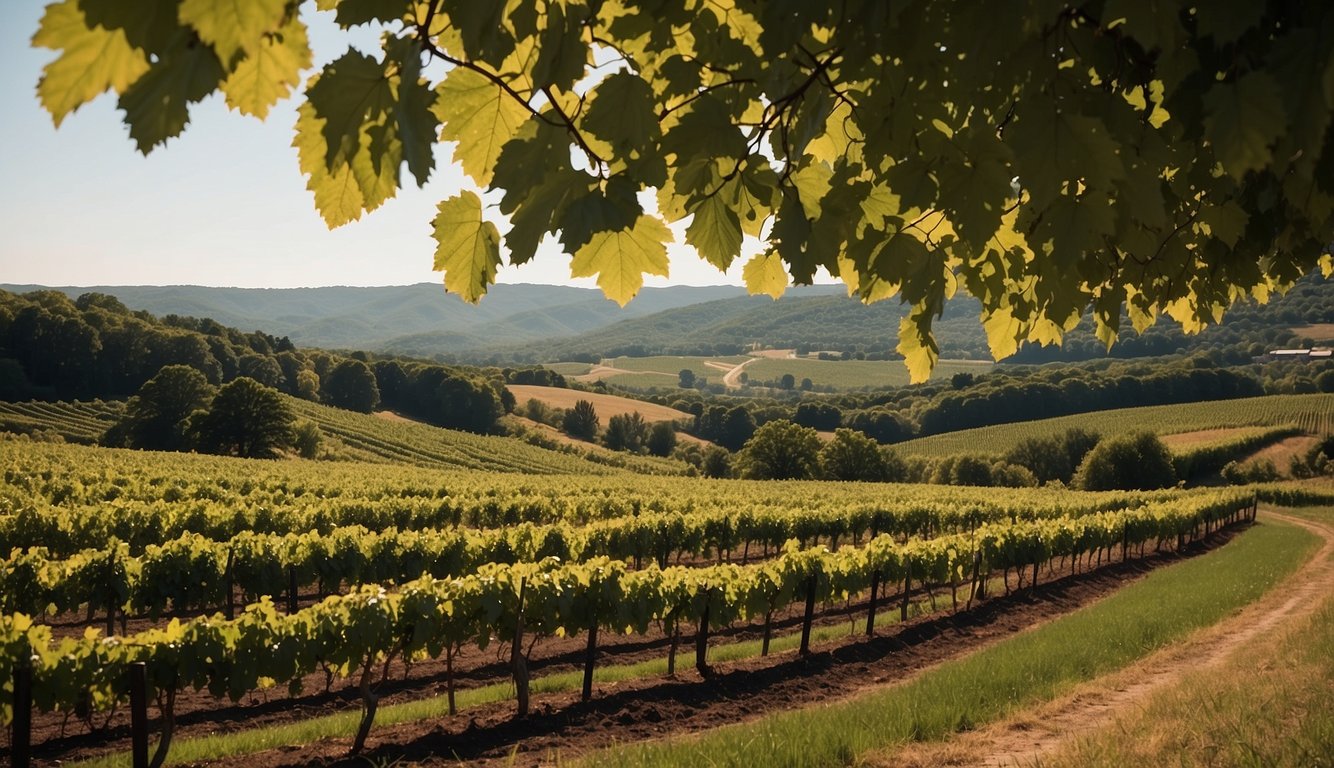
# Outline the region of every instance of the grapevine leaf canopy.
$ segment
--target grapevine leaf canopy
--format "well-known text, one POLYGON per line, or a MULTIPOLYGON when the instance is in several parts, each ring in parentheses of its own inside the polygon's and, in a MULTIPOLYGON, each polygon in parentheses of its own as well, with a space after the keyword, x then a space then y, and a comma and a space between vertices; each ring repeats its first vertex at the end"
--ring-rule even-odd
POLYGON ((442 141, 491 206, 470 190, 442 202, 433 225, 446 288, 476 302, 495 280, 497 268, 527 262, 547 235, 560 243, 576 276, 595 276, 607 296, 624 304, 640 289, 644 274, 666 275, 670 225, 680 224, 686 245, 720 270, 732 266, 748 236, 768 244, 742 271, 750 291, 775 296, 825 270, 867 303, 897 296, 907 307, 899 345, 915 378, 925 377, 937 357, 931 322, 958 289, 977 297, 993 354, 1002 358, 1023 341, 1054 343, 1088 310, 1110 344, 1126 311, 1139 329, 1164 313, 1195 332, 1245 296, 1262 300, 1314 269, 1334 270, 1334 4, 1239 0, 844 0, 836 3, 790 0, 318 0, 313 11, 292 0, 149 0, 129 6, 114 0, 62 0, 48 6, 32 44, 57 51, 38 82, 38 98, 57 123, 102 92, 115 92, 138 149, 148 152, 185 130, 191 105, 218 90, 238 112, 262 118, 276 102, 303 88, 293 144, 318 210, 331 227, 355 220, 393 197, 409 175, 422 185, 434 170, 433 148, 442 141), (344 30, 371 23, 385 30, 375 55, 351 49, 312 73, 304 14, 329 12, 344 30))

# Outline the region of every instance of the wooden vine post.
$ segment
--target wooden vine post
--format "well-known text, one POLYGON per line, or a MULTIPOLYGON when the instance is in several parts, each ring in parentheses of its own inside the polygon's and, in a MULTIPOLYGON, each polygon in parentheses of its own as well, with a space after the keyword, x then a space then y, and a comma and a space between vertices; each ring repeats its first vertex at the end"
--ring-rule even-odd
POLYGON ((809 644, 814 612, 818 574, 813 574, 808 578, 805 610, 803 621, 799 655, 804 657, 810 654, 809 644))
POLYGON ((905 574, 903 591, 900 608, 900 622, 906 622, 908 617, 908 611, 911 586, 911 560, 905 561, 905 574))
POLYGON ((866 628, 865 632, 867 636, 872 636, 874 632, 875 615, 877 594, 881 576, 880 569, 872 571, 867 614, 866 628))
POLYGON ((597 612, 594 607, 591 611, 588 632, 585 663, 581 699, 584 703, 591 700, 598 629, 598 621, 597 612))
POLYGON ((31 752, 32 669, 28 663, 21 662, 13 669, 14 700, 11 727, 11 740, 10 744, 11 764, 14 768, 29 768, 31 761, 31 752))
POLYGON ((131 725, 131 752, 133 768, 148 768, 147 670, 147 665, 143 662, 136 662, 129 665, 129 682, 131 725))
POLYGON ((708 644, 710 605, 710 590, 706 587, 702 592, 704 603, 698 626, 698 630, 696 638, 696 669, 702 677, 707 677, 711 673, 706 661, 708 644))
POLYGON ((517 717, 526 717, 529 711, 529 673, 527 665, 527 661, 522 648, 524 603, 526 587, 526 578, 520 580, 520 585, 516 618, 516 624, 511 649, 511 661, 512 673, 515 684, 517 705, 517 717))

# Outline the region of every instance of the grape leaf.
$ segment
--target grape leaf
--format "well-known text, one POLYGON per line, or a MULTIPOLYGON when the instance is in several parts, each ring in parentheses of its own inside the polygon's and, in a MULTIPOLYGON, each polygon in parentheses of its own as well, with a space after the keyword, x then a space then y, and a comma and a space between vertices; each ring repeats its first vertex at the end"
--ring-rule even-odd
POLYGON ((630 157, 642 152, 660 139, 661 135, 651 89, 639 76, 626 72, 611 74, 598 85, 583 120, 583 126, 592 134, 609 144, 613 154, 618 157, 630 157))
POLYGON ((1265 72, 1251 72, 1231 82, 1216 83, 1204 96, 1206 115, 1204 119, 1205 136, 1213 146, 1215 155, 1228 174, 1239 181, 1247 172, 1263 168, 1272 159, 1272 145, 1286 129, 1285 112, 1277 83, 1265 72))
POLYGON ((344 158, 330 167, 326 160, 327 148, 323 131, 323 120, 316 115, 314 108, 308 101, 299 106, 293 146, 297 149, 300 168, 308 177, 307 188, 313 193, 316 207, 328 226, 333 228, 359 219, 364 209, 364 198, 350 163, 344 158))
POLYGON ((311 66, 312 58, 305 25, 298 19, 294 18, 275 34, 267 36, 238 63, 222 86, 228 105, 242 113, 264 119, 272 106, 289 95, 292 89, 300 84, 300 71, 311 66))
POLYGON ((439 204, 437 214, 433 221, 434 236, 437 241, 434 269, 445 273, 444 283, 446 290, 456 293, 468 303, 475 303, 486 293, 488 286, 494 282, 496 269, 500 262, 499 246, 501 238, 495 225, 482 219, 481 199, 474 193, 467 190, 439 204))
POLYGON ((437 96, 431 108, 441 124, 440 139, 457 142, 453 155, 469 176, 480 185, 489 185, 503 146, 515 136, 530 114, 527 108, 481 74, 461 67, 455 67, 436 88, 437 96))
POLYGON ((587 243, 576 251, 571 263, 571 277, 586 277, 597 275, 597 283, 607 296, 622 306, 635 296, 643 284, 643 274, 668 277, 668 262, 665 245, 673 239, 671 232, 656 216, 640 215, 631 227, 615 231, 596 232, 587 243))
POLYGON ((743 279, 749 293, 767 295, 776 300, 784 294, 789 282, 789 277, 784 267, 783 261, 775 251, 768 251, 751 258, 743 269, 743 279))
POLYGON ((121 95, 150 68, 144 52, 131 47, 122 29, 108 30, 100 26, 90 27, 76 0, 65 0, 47 7, 31 44, 61 51, 61 55, 45 66, 38 87, 38 96, 44 108, 51 114, 54 123, 58 128, 67 115, 109 89, 121 95))
POLYGON ((740 253, 743 238, 739 216, 723 199, 721 195, 714 195, 703 200, 693 211, 694 216, 686 232, 686 242, 696 248, 700 255, 719 269, 725 271, 740 253))
POLYGON ((228 0, 224 3, 213 0, 182 0, 177 17, 180 21, 193 27, 203 41, 213 46, 219 58, 229 64, 238 53, 247 53, 261 47, 265 33, 274 32, 280 25, 286 12, 287 0, 228 0))
POLYGON ((118 102, 131 135, 142 153, 147 154, 155 147, 180 134, 188 123, 188 106, 203 99, 217 88, 225 73, 213 50, 207 46, 189 45, 183 39, 180 45, 163 56, 122 94, 118 102))
POLYGON ((910 383, 923 383, 929 378, 939 355, 938 346, 930 330, 930 313, 921 314, 916 306, 912 313, 900 319, 897 350, 903 356, 910 375, 910 383))

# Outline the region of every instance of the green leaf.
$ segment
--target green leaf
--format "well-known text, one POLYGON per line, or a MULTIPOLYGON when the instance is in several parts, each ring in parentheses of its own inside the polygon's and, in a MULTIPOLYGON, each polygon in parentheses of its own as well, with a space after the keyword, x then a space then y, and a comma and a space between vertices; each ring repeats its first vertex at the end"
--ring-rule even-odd
POLYGON ((539 89, 549 85, 563 91, 572 90, 575 84, 584 77, 589 58, 589 48, 583 39, 583 26, 589 11, 585 5, 554 3, 548 5, 544 28, 539 33, 538 55, 530 73, 534 86, 539 89))
POLYGON ((789 277, 782 260, 776 252, 769 251, 752 257, 743 269, 743 279, 749 293, 767 295, 776 300, 784 294, 789 283, 789 277))
POLYGON ((435 255, 434 269, 445 273, 444 283, 447 291, 456 293, 466 301, 474 304, 486 293, 488 286, 494 282, 496 269, 500 262, 499 246, 501 238, 495 225, 483 219, 480 198, 472 191, 466 191, 441 203, 433 222, 434 236, 438 243, 435 255))
POLYGON ((403 18, 412 18, 413 3, 403 0, 339 0, 336 7, 336 21, 340 26, 347 28, 374 23, 390 23, 403 18))
POLYGON ((1239 180, 1248 172, 1261 169, 1272 160, 1272 145, 1284 132, 1286 125, 1285 112, 1277 83, 1265 72, 1251 72, 1235 80, 1214 85, 1204 97, 1206 115, 1204 119, 1205 136, 1213 147, 1215 156, 1229 175, 1239 180))
POLYGON ((118 104, 125 114, 124 119, 140 151, 146 154, 155 147, 180 134, 188 123, 188 105, 200 101, 216 89, 223 77, 224 71, 213 50, 205 46, 191 46, 182 41, 181 45, 164 55, 120 97, 118 104))
POLYGON ((443 0, 442 9, 448 16, 452 25, 459 30, 465 52, 470 59, 483 61, 498 68, 515 47, 515 42, 506 25, 506 2, 476 2, 472 0, 443 0))
POLYGON ((132 47, 140 49, 151 55, 161 55, 179 43, 184 31, 179 22, 179 0, 137 0, 131 3, 120 0, 77 0, 79 8, 83 11, 90 27, 100 26, 110 31, 121 30, 132 47))
POLYGON ((312 56, 307 37, 306 26, 298 19, 294 18, 275 34, 266 36, 263 42, 238 63, 222 86, 228 105, 242 113, 264 119, 272 106, 289 95, 292 89, 300 84, 300 72, 312 65, 312 56))
POLYGON ((543 237, 557 228, 555 223, 564 216, 565 208, 571 198, 591 191, 592 179, 586 175, 572 170, 568 170, 557 174, 550 174, 538 185, 534 187, 521 205, 516 209, 511 217, 511 227, 505 237, 505 243, 509 251, 509 264, 521 265, 532 259, 543 237))
POLYGON ((590 133, 608 143, 616 157, 629 158, 642 154, 661 137, 652 91, 642 78, 627 72, 618 72, 607 77, 594 89, 592 100, 583 119, 583 125, 590 133))
POLYGON ((130 45, 123 31, 106 29, 100 26, 90 27, 76 0, 65 0, 46 8, 38 30, 31 41, 33 45, 61 51, 61 55, 44 67, 37 91, 42 105, 52 116, 55 125, 59 127, 67 115, 109 89, 121 95, 150 68, 145 54, 130 45))
POLYGON ((326 161, 327 149, 323 131, 323 120, 316 115, 314 108, 308 101, 299 106, 293 146, 298 150, 299 167, 308 178, 307 187, 314 195, 315 206, 329 227, 333 228, 359 219, 364 209, 364 197, 348 160, 340 160, 331 168, 326 161))
POLYGON ((360 137, 368 121, 372 121, 388 111, 393 101, 390 83, 381 64, 371 57, 350 49, 343 56, 327 65, 319 76, 307 89, 307 99, 323 123, 322 129, 326 145, 326 162, 332 165, 341 160, 348 160, 356 153, 361 142, 360 137))
POLYGON ((398 62, 396 100, 393 115, 397 130, 397 137, 401 142, 403 158, 420 186, 426 183, 434 166, 434 152, 439 124, 434 112, 436 95, 422 75, 420 51, 409 39, 390 38, 385 47, 392 59, 398 62))
POLYGON ((230 63, 238 53, 247 53, 257 49, 263 44, 263 36, 276 30, 282 23, 287 4, 286 0, 228 0, 222 3, 215 0, 183 0, 179 9, 179 20, 195 29, 201 39, 212 46, 222 61, 230 63))
POLYGON ((431 108, 441 124, 440 139, 455 142, 454 157, 473 180, 484 186, 489 184, 503 148, 516 135, 531 113, 526 107, 481 74, 462 67, 455 67, 437 87, 437 96, 431 108))
POLYGON ((1207 205, 1202 207, 1197 218, 1208 226, 1211 235, 1230 247, 1235 246, 1237 242, 1243 235, 1249 220, 1249 214, 1234 201, 1229 200, 1219 205, 1207 205))
POLYGON ((686 242, 695 248, 703 258, 722 271, 726 271, 740 254, 743 237, 739 216, 719 194, 703 200, 693 211, 694 217, 686 231, 686 242))
POLYGON ((599 233, 621 231, 632 228, 641 218, 642 209, 636 198, 636 190, 633 184, 621 179, 614 178, 606 183, 605 189, 595 191, 571 201, 561 219, 561 242, 567 253, 575 253, 599 233))
POLYGON ((597 275, 597 283, 607 296, 622 306, 635 296, 643 284, 643 274, 650 274, 668 277, 668 265, 665 244, 673 240, 671 231, 656 217, 641 214, 631 227, 617 231, 598 232, 574 254, 571 264, 571 277, 585 277, 597 275))

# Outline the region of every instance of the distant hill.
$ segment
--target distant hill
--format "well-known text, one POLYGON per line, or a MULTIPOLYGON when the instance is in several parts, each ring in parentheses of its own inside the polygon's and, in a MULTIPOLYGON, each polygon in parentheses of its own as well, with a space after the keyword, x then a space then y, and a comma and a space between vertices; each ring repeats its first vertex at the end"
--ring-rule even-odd
MULTIPOLYGON (((776 302, 765 296, 741 296, 665 310, 649 316, 630 319, 578 335, 541 344, 503 345, 459 358, 471 362, 537 362, 622 356, 663 355, 733 354, 753 344, 776 348, 806 347, 814 351, 856 349, 886 353, 896 347, 898 326, 907 309, 894 299, 867 306, 849 297, 841 285, 796 288, 776 302)), ((960 296, 947 303, 943 316, 934 323, 943 357, 989 359, 986 341, 978 322, 980 304, 970 297, 960 296)))
MULTIPOLYGON (((426 357, 479 347, 523 343, 579 334, 632 318, 702 302, 745 295, 744 288, 732 286, 646 288, 623 310, 594 289, 528 284, 496 284, 478 305, 469 305, 436 284, 424 283, 406 286, 275 289, 227 288, 196 286, 125 286, 53 287, 73 297, 92 291, 113 295, 131 309, 147 311, 160 317, 171 314, 207 318, 244 331, 260 329, 270 334, 287 337, 300 346, 394 352, 426 357)), ((34 285, 0 285, 0 289, 21 293, 51 287, 34 285)))

